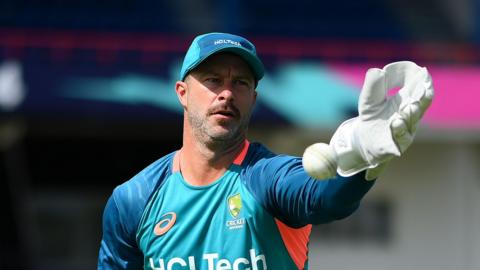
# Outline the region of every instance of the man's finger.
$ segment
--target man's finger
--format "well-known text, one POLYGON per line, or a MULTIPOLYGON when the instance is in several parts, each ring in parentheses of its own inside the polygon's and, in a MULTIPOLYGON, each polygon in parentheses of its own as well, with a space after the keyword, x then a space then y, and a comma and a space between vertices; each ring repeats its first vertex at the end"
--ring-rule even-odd
POLYGON ((398 62, 390 63, 383 68, 387 75, 386 86, 387 89, 397 88, 398 87, 402 87, 408 84, 411 79, 422 69, 417 65, 410 61, 400 61, 398 62))
POLYGON ((382 105, 385 101, 386 97, 385 78, 385 73, 383 70, 376 68, 372 68, 367 71, 364 83, 359 99, 359 113, 361 117, 368 117, 377 113, 378 106, 382 105))
POLYGON ((433 99, 434 93, 433 82, 430 73, 428 73, 428 70, 424 69, 427 71, 427 75, 425 79, 424 86, 426 89, 426 96, 431 99, 433 99))
POLYGON ((390 127, 392 132, 392 134, 393 138, 396 144, 399 149, 399 154, 398 152, 397 156, 400 156, 410 145, 413 140, 412 132, 411 134, 409 131, 406 123, 402 117, 397 117, 392 120, 390 127))
POLYGON ((427 76, 424 82, 423 86, 425 89, 424 95, 420 98, 419 103, 420 107, 422 111, 422 116, 421 114, 422 117, 424 113, 430 105, 433 99, 434 95, 433 83, 430 75, 427 71, 427 76))
POLYGON ((401 115, 407 126, 408 130, 410 133, 414 133, 416 130, 419 121, 423 113, 422 109, 420 107, 419 102, 415 102, 411 104, 409 104, 403 108, 400 112, 401 115))
POLYGON ((398 118, 393 119, 391 125, 392 134, 395 139, 403 137, 409 131, 405 122, 401 117, 396 117, 398 118))
POLYGON ((407 78, 405 82, 405 86, 398 92, 401 92, 403 96, 404 95, 409 97, 410 99, 415 101, 419 101, 421 97, 423 97, 425 93, 425 84, 428 74, 428 73, 425 68, 418 68, 415 72, 410 74, 410 77, 407 78))

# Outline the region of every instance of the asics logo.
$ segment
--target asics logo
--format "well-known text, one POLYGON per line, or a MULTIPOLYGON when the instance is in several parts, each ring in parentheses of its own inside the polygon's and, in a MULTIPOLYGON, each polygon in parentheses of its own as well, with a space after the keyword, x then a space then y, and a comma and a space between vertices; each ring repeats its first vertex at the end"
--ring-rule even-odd
POLYGON ((172 228, 175 223, 176 219, 176 213, 173 212, 169 212, 161 216, 162 219, 155 225, 154 230, 154 234, 158 236, 160 236, 166 233, 172 228))

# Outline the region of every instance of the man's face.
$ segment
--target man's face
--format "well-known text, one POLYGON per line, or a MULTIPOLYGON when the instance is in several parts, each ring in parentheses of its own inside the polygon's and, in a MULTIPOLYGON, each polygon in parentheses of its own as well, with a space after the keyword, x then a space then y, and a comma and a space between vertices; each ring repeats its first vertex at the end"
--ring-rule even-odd
POLYGON ((186 89, 185 96, 181 101, 186 111, 187 119, 192 129, 195 136, 202 136, 204 139, 218 141, 229 141, 237 139, 244 139, 253 107, 256 99, 255 82, 254 77, 248 65, 243 59, 236 55, 227 53, 220 53, 210 57, 196 68, 185 79, 186 89))

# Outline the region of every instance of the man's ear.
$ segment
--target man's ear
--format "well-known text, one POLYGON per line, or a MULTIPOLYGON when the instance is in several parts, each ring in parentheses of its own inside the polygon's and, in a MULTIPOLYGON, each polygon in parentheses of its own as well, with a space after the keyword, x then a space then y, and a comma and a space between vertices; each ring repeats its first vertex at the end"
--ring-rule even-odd
POLYGON ((183 107, 185 108, 187 104, 187 100, 186 95, 188 86, 185 82, 181 81, 177 81, 175 85, 175 90, 178 98, 183 107))

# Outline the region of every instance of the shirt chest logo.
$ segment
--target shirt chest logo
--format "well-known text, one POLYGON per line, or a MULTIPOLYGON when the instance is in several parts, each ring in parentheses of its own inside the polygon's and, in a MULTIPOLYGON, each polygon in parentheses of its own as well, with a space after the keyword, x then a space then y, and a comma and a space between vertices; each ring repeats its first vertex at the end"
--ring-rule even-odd
POLYGON ((237 218, 240 213, 242 206, 242 202, 240 194, 237 194, 230 196, 227 201, 228 201, 228 208, 230 213, 233 218, 237 218))
POLYGON ((231 219, 226 221, 226 225, 230 230, 239 229, 243 228, 245 223, 245 218, 239 218, 242 208, 242 201, 241 197, 239 193, 233 195, 228 197, 227 202, 227 206, 230 214, 233 219, 234 220, 231 219))
POLYGON ((158 236, 161 236, 168 232, 173 226, 175 224, 176 218, 176 213, 172 212, 169 212, 161 216, 161 220, 155 225, 154 230, 154 234, 158 236))

